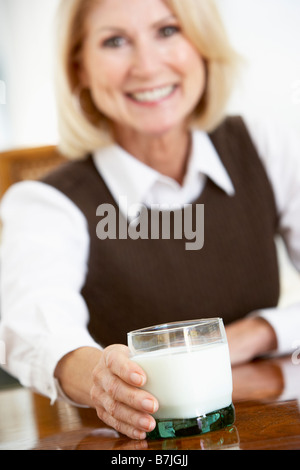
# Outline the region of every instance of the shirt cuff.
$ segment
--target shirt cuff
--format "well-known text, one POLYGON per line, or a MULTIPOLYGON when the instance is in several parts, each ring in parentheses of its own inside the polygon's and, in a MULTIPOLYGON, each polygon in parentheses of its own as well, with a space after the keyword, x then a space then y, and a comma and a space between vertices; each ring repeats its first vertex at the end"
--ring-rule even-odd
MULTIPOLYGON (((280 401, 284 401, 295 400, 300 400, 300 371, 299 363, 299 359, 291 357, 291 360, 289 362, 281 364, 281 368, 284 379, 284 389, 280 397, 280 401)), ((299 405, 300 405, 300 401, 299 401, 299 405)))
POLYGON ((58 381, 54 375, 57 364, 63 357, 71 352, 84 347, 91 347, 100 350, 104 349, 99 344, 95 342, 88 332, 80 332, 81 336, 80 341, 78 338, 78 332, 73 331, 72 334, 68 334, 68 337, 54 338, 52 337, 48 342, 44 342, 39 359, 41 363, 36 366, 40 372, 39 376, 36 380, 35 388, 41 393, 49 398, 52 405, 59 399, 67 402, 75 406, 86 408, 86 406, 78 404, 69 399, 64 393, 58 381))
POLYGON ((300 344, 300 303, 298 303, 287 307, 275 308, 262 309, 251 313, 249 316, 255 317, 260 317, 266 320, 272 327, 276 335, 277 341, 277 350, 271 355, 284 355, 292 353, 300 344))

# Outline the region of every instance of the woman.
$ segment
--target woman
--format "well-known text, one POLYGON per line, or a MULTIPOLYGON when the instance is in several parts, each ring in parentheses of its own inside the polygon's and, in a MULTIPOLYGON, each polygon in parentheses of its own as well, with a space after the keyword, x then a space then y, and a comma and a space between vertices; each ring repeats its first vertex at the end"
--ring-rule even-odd
POLYGON ((259 132, 239 119, 223 119, 223 113, 233 80, 237 58, 231 48, 213 3, 206 0, 180 0, 99 0, 63 0, 59 12, 60 23, 58 40, 60 61, 57 72, 58 105, 62 152, 75 161, 39 182, 20 183, 8 192, 2 204, 3 236, 1 336, 7 344, 7 368, 25 384, 56 400, 57 396, 67 397, 78 405, 94 407, 103 421, 131 438, 141 439, 156 426, 152 414, 159 406, 156 399, 140 388, 147 382, 144 371, 129 359, 126 344, 126 331, 158 323, 208 316, 224 316, 233 365, 273 351, 287 352, 291 350, 291 335, 282 333, 282 325, 288 322, 291 332, 299 325, 298 312, 274 315, 279 293, 274 235, 279 229, 286 230, 286 240, 299 269, 299 227, 295 222, 300 206, 299 195, 300 181, 291 156, 285 160, 286 195, 277 197, 278 181, 270 169, 269 153, 263 163, 250 137, 261 143, 259 132), (143 204, 151 210, 154 204, 205 205, 205 248, 192 251, 185 250, 183 240, 146 240, 108 236, 96 229, 104 203, 115 209, 120 226, 125 221, 124 197, 127 204, 143 204), (292 192, 294 201, 280 213, 280 208, 292 192))

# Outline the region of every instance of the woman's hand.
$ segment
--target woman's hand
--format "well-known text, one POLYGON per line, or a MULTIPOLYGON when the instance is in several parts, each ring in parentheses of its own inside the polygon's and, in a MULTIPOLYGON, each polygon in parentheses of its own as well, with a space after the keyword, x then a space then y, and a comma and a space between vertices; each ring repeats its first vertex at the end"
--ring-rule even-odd
POLYGON ((121 345, 112 345, 103 350, 91 347, 78 348, 63 357, 59 362, 55 370, 55 376, 59 381, 62 389, 69 399, 79 405, 86 405, 95 408, 100 419, 109 426, 133 439, 145 439, 147 432, 153 430, 156 423, 151 414, 158 410, 158 402, 151 394, 140 389, 146 382, 146 376, 141 367, 129 359, 129 350, 127 346, 121 345))
POLYGON ((129 351, 126 345, 112 345, 103 350, 100 360, 92 372, 93 384, 91 388, 90 395, 93 405, 96 409, 99 418, 108 425, 131 438, 136 439, 145 439, 146 433, 154 429, 156 424, 154 419, 150 414, 158 410, 158 403, 156 399, 146 391, 140 389, 146 382, 146 376, 141 367, 129 359, 129 351))
POLYGON ((229 347, 231 362, 232 366, 250 361, 260 355, 266 354, 276 349, 277 343, 275 332, 269 323, 261 317, 248 317, 234 322, 226 327, 226 333, 229 347))

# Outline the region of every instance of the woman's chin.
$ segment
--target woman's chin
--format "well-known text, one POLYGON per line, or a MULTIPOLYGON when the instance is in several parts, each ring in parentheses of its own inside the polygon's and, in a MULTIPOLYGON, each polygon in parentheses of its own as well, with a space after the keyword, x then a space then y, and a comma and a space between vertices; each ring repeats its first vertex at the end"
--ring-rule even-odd
POLYGON ((140 128, 136 129, 137 133, 150 137, 160 137, 177 130, 184 125, 184 120, 181 121, 169 123, 171 122, 162 122, 160 123, 156 122, 152 122, 148 124, 143 126, 139 126, 139 127, 140 128))

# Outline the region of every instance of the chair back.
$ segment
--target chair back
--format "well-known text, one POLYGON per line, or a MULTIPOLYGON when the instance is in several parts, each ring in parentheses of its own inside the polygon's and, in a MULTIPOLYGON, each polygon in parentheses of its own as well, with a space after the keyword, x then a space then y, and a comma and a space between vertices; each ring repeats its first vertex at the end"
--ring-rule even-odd
POLYGON ((23 149, 19 149, 0 152, 0 199, 10 186, 15 183, 28 180, 36 180, 43 177, 49 172, 68 160, 60 154, 56 146, 47 146, 42 147, 23 149))

